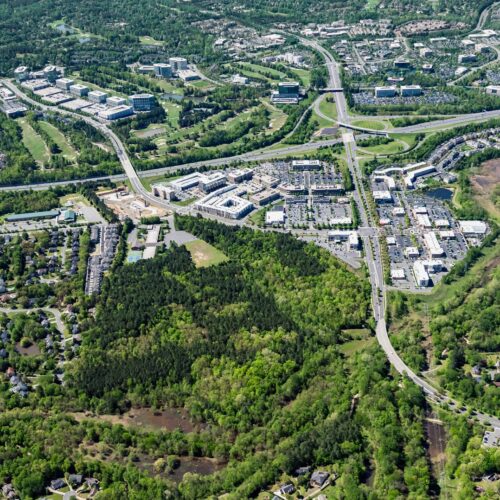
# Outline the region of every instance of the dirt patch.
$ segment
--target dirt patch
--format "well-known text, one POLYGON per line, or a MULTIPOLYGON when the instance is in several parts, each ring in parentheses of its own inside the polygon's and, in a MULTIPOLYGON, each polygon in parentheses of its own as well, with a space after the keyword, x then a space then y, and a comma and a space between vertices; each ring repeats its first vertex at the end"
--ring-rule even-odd
POLYGON ((439 480, 440 475, 444 468, 446 457, 445 453, 446 443, 446 433, 443 424, 442 424, 432 416, 425 420, 425 427, 428 444, 428 453, 434 477, 439 480))
POLYGON ((21 347, 20 343, 16 343, 16 348, 17 352, 23 356, 36 356, 41 354, 41 351, 39 347, 36 343, 32 343, 30 346, 26 347, 21 347))
POLYGON ((97 415, 78 413, 71 414, 78 420, 86 418, 94 418, 107 421, 113 424, 143 428, 147 430, 159 430, 172 431, 178 429, 186 433, 203 430, 206 426, 202 424, 193 424, 189 418, 187 411, 181 408, 169 408, 161 411, 157 411, 150 408, 133 409, 121 415, 97 415))
POLYGON ((500 183, 500 159, 493 159, 482 164, 478 173, 471 176, 470 180, 477 200, 482 207, 493 215, 495 218, 500 219, 500 210, 495 205, 492 200, 492 195, 495 189, 500 183))

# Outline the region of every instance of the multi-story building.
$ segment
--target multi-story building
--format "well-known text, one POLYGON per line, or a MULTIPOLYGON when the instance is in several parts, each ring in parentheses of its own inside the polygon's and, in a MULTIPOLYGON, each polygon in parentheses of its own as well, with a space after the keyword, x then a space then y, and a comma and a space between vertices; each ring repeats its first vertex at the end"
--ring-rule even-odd
POLYGON ((401 92, 401 96, 404 97, 420 96, 422 93, 422 89, 420 85, 408 85, 404 86, 401 86, 400 90, 401 92))
POLYGON ((88 93, 88 97, 89 101, 96 103, 105 103, 107 99, 107 93, 97 90, 93 90, 95 91, 91 91, 88 93))
POLYGON ((278 90, 272 93, 271 98, 273 102, 282 103, 298 103, 300 96, 300 86, 298 82, 282 82, 278 84, 278 90))
POLYGON ((320 170, 322 167, 321 162, 318 160, 293 160, 292 163, 292 170, 304 171, 305 170, 320 170))
POLYGON ((257 205, 262 206, 266 205, 279 198, 281 194, 277 190, 273 189, 266 189, 256 193, 249 197, 250 201, 257 205))
POLYGON ((397 90, 395 86, 391 86, 385 87, 377 86, 379 87, 375 87, 375 97, 378 98, 392 97, 396 96, 397 90))
POLYGON ((458 61, 460 64, 467 63, 476 62, 477 60, 477 56, 474 54, 460 54, 458 57, 458 61))
POLYGON ((150 111, 156 107, 156 99, 154 95, 145 93, 143 94, 136 94, 129 96, 129 101, 133 108, 134 112, 150 111))
POLYGON ((188 63, 186 59, 185 58, 177 57, 172 57, 170 58, 169 59, 169 65, 170 65, 173 72, 177 72, 183 70, 187 70, 188 68, 188 63))
POLYGON ((112 96, 108 98, 107 99, 107 104, 112 107, 124 105, 127 103, 126 99, 121 97, 116 96, 112 96))
POLYGON ((14 75, 16 80, 19 82, 26 80, 29 76, 29 71, 28 67, 24 66, 18 66, 14 71, 14 75))
POLYGON ((99 116, 107 120, 114 120, 130 116, 134 114, 133 107, 126 105, 121 105, 105 110, 99 112, 99 116))
POLYGON ((89 88, 86 86, 79 84, 74 84, 69 87, 69 89, 70 93, 74 95, 79 97, 83 97, 87 96, 89 92, 89 88))
POLYGON ((246 180, 248 180, 252 179, 253 175, 253 169, 248 169, 242 170, 238 169, 228 173, 227 176, 228 181, 232 183, 240 183, 246 180))
POLYGON ((155 76, 159 78, 171 78, 172 76, 172 67, 170 64, 160 63, 156 63, 155 65, 154 63, 154 68, 155 76))
POLYGON ((63 90, 69 90, 72 85, 74 85, 74 80, 73 80, 69 78, 60 78, 55 81, 56 88, 57 87, 63 90))

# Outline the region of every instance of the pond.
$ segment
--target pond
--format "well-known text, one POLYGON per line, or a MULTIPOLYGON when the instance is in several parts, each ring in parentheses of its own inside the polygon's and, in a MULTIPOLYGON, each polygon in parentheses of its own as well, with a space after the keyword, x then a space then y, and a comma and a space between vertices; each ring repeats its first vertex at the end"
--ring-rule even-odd
POLYGON ((426 194, 433 198, 441 200, 448 201, 452 199, 453 194, 453 190, 445 188, 438 188, 430 190, 426 192, 426 194))

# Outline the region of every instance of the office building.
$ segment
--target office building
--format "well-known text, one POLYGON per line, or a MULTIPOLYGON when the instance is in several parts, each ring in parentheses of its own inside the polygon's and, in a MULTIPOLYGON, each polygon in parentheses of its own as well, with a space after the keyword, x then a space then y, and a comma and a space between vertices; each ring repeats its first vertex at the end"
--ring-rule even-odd
POLYGON ((344 230, 334 230, 328 232, 328 240, 334 242, 347 242, 350 249, 355 250, 359 249, 359 245, 360 243, 358 234, 356 231, 344 230))
POLYGON ((375 97, 378 98, 394 97, 396 94, 397 90, 395 86, 383 87, 378 86, 380 87, 375 87, 375 97))
POLYGON ((43 70, 44 77, 51 83, 55 82, 62 72, 62 69, 57 67, 53 65, 47 65, 43 70))
POLYGON ((265 225, 275 227, 284 225, 285 221, 285 210, 283 206, 277 206, 271 208, 266 212, 265 221, 265 225))
POLYGON ((396 59, 394 62, 394 67, 397 68, 401 69, 410 68, 411 66, 411 65, 410 61, 403 59, 396 59))
POLYGON ((217 189, 225 185, 226 183, 226 175, 221 172, 216 172, 206 175, 200 175, 199 184, 200 189, 204 192, 208 193, 217 189))
POLYGON ((74 80, 73 80, 69 78, 60 78, 55 81, 56 88, 57 87, 63 90, 69 90, 72 85, 74 84, 74 80))
POLYGON ((417 214, 416 217, 417 224, 421 227, 426 228, 431 228, 432 226, 429 216, 426 214, 417 214))
POLYGON ((458 62, 461 64, 465 63, 469 63, 476 62, 477 60, 477 56, 474 54, 460 54, 458 57, 458 62))
POLYGON ((387 190, 388 191, 383 190, 385 191, 373 191, 373 198, 376 203, 391 203, 393 202, 393 198, 391 192, 387 190))
POLYGON ((242 198, 233 192, 235 187, 228 186, 220 189, 195 203, 195 208, 201 212, 205 212, 213 215, 230 219, 240 219, 251 211, 255 206, 249 201, 242 198))
POLYGON ((169 65, 170 65, 173 72, 177 72, 183 70, 187 70, 188 68, 188 63, 186 59, 185 58, 177 57, 172 57, 170 58, 169 59, 169 65))
POLYGON ((322 167, 320 160, 293 160, 292 163, 292 170, 300 171, 311 170, 320 170, 322 167))
POLYGON ((279 198, 281 194, 277 190, 273 189, 265 189, 265 190, 258 192, 254 194, 249 197, 250 201, 259 206, 264 206, 279 198))
POLYGON ((227 176, 228 181, 235 184, 243 182, 243 181, 252 179, 253 175, 253 170, 251 169, 238 169, 228 173, 227 176))
POLYGON ((282 82, 278 84, 278 90, 273 92, 271 96, 272 101, 278 103, 298 103, 300 96, 300 87, 299 83, 295 82, 282 82))
POLYGON ((124 105, 127 103, 126 99, 121 97, 116 96, 112 96, 106 99, 108 100, 106 101, 108 105, 113 107, 118 106, 124 105))
POLYGON ((177 73, 178 77, 185 82, 200 80, 200 76, 196 72, 192 70, 187 69, 185 70, 179 70, 177 73))
POLYGON ((175 190, 172 186, 161 183, 151 185, 153 195, 168 201, 174 201, 178 198, 175 190))
POLYGON ((482 221, 477 221, 473 220, 465 221, 464 220, 458 222, 460 230, 464 236, 468 237, 473 236, 481 236, 486 234, 488 227, 486 223, 482 221))
POLYGON ((89 101, 102 104, 102 103, 106 103, 107 97, 107 93, 97 90, 93 90, 95 91, 91 91, 88 93, 88 97, 89 101))
POLYGON ((172 66, 169 64, 161 63, 157 63, 153 65, 154 67, 154 72, 156 77, 161 78, 171 78, 172 76, 172 66))
POLYGON ((400 268, 391 268, 391 279, 396 280, 404 280, 406 276, 405 277, 405 273, 404 269, 400 268))
POLYGON ((420 254, 418 249, 419 248, 411 246, 413 247, 407 247, 404 249, 404 253, 407 258, 417 258, 420 254))
POLYGON ((443 271, 443 265, 442 261, 438 260, 419 260, 414 263, 413 270, 415 281, 417 285, 423 287, 427 287, 432 285, 432 281, 429 273, 437 273, 443 271))
POLYGON ((151 94, 143 93, 145 94, 136 94, 129 96, 129 101, 133 108, 134 112, 145 112, 150 111, 156 107, 156 98, 151 94))
POLYGON ((28 67, 24 66, 18 66, 14 71, 14 75, 16 80, 19 82, 26 80, 29 76, 29 72, 28 67))
POLYGON ((114 120, 123 118, 128 117, 134 114, 133 107, 126 105, 119 105, 106 110, 100 111, 99 116, 107 120, 114 120))
POLYGON ((311 184, 311 193, 313 196, 324 195, 333 195, 335 196, 344 194, 344 190, 342 184, 337 183, 335 184, 311 184))
POLYGON ((432 257, 439 257, 443 256, 445 252, 440 245, 434 232, 424 233, 424 241, 431 256, 432 257))
POLYGON ((420 85, 407 85, 405 86, 401 86, 401 96, 403 97, 407 97, 420 96, 422 93, 422 89, 420 85))
POLYGON ((69 90, 71 94, 79 97, 83 97, 87 96, 89 92, 89 88, 83 85, 79 84, 74 84, 69 87, 69 90))

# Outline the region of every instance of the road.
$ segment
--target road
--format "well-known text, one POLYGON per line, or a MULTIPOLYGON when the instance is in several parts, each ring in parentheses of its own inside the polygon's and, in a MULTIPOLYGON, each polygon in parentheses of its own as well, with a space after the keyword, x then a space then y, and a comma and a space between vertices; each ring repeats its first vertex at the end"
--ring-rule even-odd
POLYGON ((12 308, 0 307, 0 313, 10 314, 31 313, 41 310, 50 314, 54 316, 56 326, 59 332, 64 335, 66 328, 62 319, 61 313, 58 309, 54 308, 46 307, 37 307, 29 309, 21 308, 12 308))
MULTIPOLYGON (((380 247, 376 226, 370 213, 365 207, 369 206, 362 180, 362 173, 356 156, 356 139, 352 133, 348 132, 343 134, 348 165, 355 184, 355 198, 359 211, 362 224, 367 230, 360 232, 365 251, 365 255, 372 291, 372 304, 374 317, 376 321, 376 338, 391 364, 399 373, 407 376, 424 391, 426 398, 432 402, 444 405, 451 405, 457 408, 461 407, 458 402, 439 392, 421 377, 416 374, 402 359, 393 347, 389 336, 385 319, 386 305, 386 292, 380 247)), ((340 82, 339 68, 328 51, 315 41, 311 40, 301 39, 302 43, 320 52, 325 58, 329 74, 329 86, 341 87, 340 82)), ((338 121, 346 124, 350 122, 344 93, 334 92, 337 107, 338 121)), ((480 422, 496 426, 500 426, 499 418, 477 412, 475 416, 480 422)), ((405 127, 401 129, 412 131, 424 130, 428 124, 422 124, 411 127, 405 127)), ((439 121, 442 124, 459 123, 463 116, 439 121)), ((489 117, 492 113, 477 113, 477 119, 484 119, 485 115, 489 117)))
MULTIPOLYGON (((427 398, 434 402, 458 405, 458 403, 441 394, 409 368, 396 352, 391 343, 385 322, 386 292, 384 283, 381 253, 376 225, 369 210, 369 205, 362 178, 362 172, 357 160, 356 147, 356 138, 352 132, 348 131, 341 136, 345 147, 348 166, 355 184, 354 198, 359 209, 362 226, 369 229, 361 233, 372 291, 372 304, 374 317, 376 321, 376 337, 391 364, 399 373, 407 375, 412 381, 422 388, 427 398)), ((25 101, 41 109, 75 117, 96 128, 108 138, 113 146, 133 190, 151 204, 174 211, 187 211, 186 207, 180 208, 154 196, 144 188, 130 160, 123 144, 116 134, 104 124, 92 118, 83 116, 63 109, 43 105, 28 97, 9 81, 4 80, 2 83, 25 101)), ((297 146, 289 146, 277 150, 252 152, 233 157, 189 164, 190 167, 227 164, 233 161, 253 161, 276 157, 278 155, 303 151, 313 146, 311 143, 297 146)), ((454 125, 464 121, 481 120, 500 115, 500 110, 463 116, 394 129, 395 132, 415 132, 438 126, 454 125)), ((329 75, 328 88, 341 88, 340 69, 330 52, 315 41, 299 37, 301 43, 314 49, 323 55, 329 75)), ((350 121, 344 92, 334 92, 337 110, 338 122, 349 127, 350 121)), ((479 421, 487 422, 500 427, 500 419, 477 412, 476 417, 479 421)), ((156 175, 182 166, 152 170, 149 175, 156 175)), ((316 147, 339 142, 339 140, 316 143, 316 147)))

